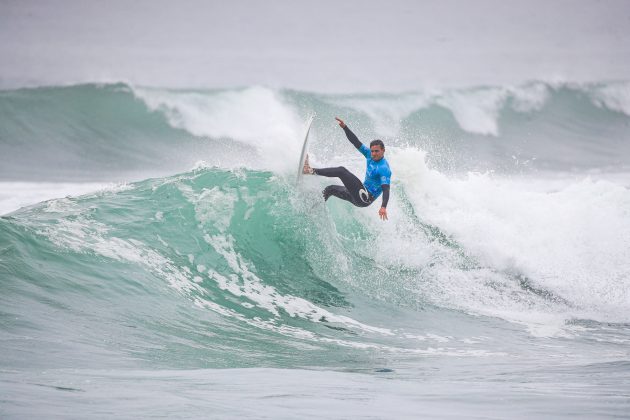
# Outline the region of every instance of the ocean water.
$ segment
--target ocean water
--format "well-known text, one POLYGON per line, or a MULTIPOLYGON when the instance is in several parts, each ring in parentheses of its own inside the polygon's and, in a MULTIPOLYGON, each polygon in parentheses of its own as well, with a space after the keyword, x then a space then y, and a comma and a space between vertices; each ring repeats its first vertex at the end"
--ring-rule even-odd
POLYGON ((258 86, 218 89, 171 89, 119 83, 37 87, 0 90, 0 412, 3 418, 165 417, 170 418, 438 418, 627 417, 630 410, 630 84, 624 81, 581 83, 532 81, 521 84, 416 90, 396 93, 323 93, 258 86), (324 204, 319 193, 329 179, 308 176, 299 187, 293 183, 306 120, 315 113, 310 150, 314 166, 344 165, 360 175, 365 165, 333 120, 340 115, 364 142, 382 137, 393 173, 388 222, 379 221, 376 207, 360 209, 333 199, 324 204))

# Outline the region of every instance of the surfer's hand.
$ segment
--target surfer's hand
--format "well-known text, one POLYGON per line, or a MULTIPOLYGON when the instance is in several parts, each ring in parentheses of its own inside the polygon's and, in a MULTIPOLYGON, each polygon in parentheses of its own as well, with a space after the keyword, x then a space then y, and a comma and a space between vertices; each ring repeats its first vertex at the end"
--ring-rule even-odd
POLYGON ((388 220, 387 213, 387 211, 385 207, 381 207, 378 213, 381 220, 388 220))
POLYGON ((346 127, 346 123, 345 125, 344 121, 337 117, 334 118, 338 121, 338 122, 341 128, 345 128, 346 127))

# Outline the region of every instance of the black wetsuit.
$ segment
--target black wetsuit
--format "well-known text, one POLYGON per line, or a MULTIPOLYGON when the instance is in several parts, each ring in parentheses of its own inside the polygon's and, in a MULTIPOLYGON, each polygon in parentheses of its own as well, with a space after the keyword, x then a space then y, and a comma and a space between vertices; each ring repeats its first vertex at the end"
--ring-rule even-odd
MULTIPOLYGON (((326 201, 331 195, 347 201, 359 207, 366 207, 373 203, 380 193, 381 188, 383 195, 383 202, 382 207, 386 207, 389 197, 389 183, 380 185, 375 191, 376 197, 369 190, 357 177, 344 167, 335 167, 331 168, 313 168, 315 174, 328 177, 339 177, 344 186, 336 185, 329 185, 323 191, 323 196, 326 201)), ((362 144, 354 133, 346 126, 343 128, 349 141, 370 161, 369 150, 362 144)), ((390 169, 383 157, 383 161, 387 166, 387 170, 390 169)), ((369 175, 366 171, 366 181, 369 175)))

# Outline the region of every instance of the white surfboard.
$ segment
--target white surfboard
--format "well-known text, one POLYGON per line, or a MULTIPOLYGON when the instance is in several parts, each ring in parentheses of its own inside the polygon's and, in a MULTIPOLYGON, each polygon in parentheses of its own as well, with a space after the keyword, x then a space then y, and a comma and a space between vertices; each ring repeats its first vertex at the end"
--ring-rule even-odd
POLYGON ((314 117, 312 116, 308 119, 306 127, 307 127, 305 137, 303 144, 299 161, 299 165, 297 174, 296 183, 297 185, 301 181, 303 173, 303 168, 306 157, 307 156, 309 135, 310 130, 314 117))

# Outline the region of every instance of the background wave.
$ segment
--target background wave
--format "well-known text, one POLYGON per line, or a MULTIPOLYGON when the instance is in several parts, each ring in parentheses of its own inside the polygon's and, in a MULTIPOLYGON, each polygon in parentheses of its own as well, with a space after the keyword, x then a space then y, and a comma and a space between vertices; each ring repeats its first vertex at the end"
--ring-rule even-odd
POLYGON ((327 161, 347 155, 346 145, 331 120, 336 115, 343 115, 360 137, 370 134, 384 139, 390 146, 411 146, 428 151, 430 163, 439 169, 458 172, 496 170, 510 173, 532 170, 572 171, 625 171, 627 167, 630 145, 627 136, 630 119, 630 85, 625 82, 583 85, 562 84, 554 85, 535 82, 516 87, 492 87, 399 94, 329 95, 259 87, 225 90, 197 91, 131 87, 123 84, 36 88, 0 92, 0 112, 3 122, 0 132, 0 178, 7 180, 115 180, 138 179, 187 170, 200 160, 225 168, 244 167, 284 172, 291 170, 306 116, 313 111, 317 114, 312 155, 327 161))

